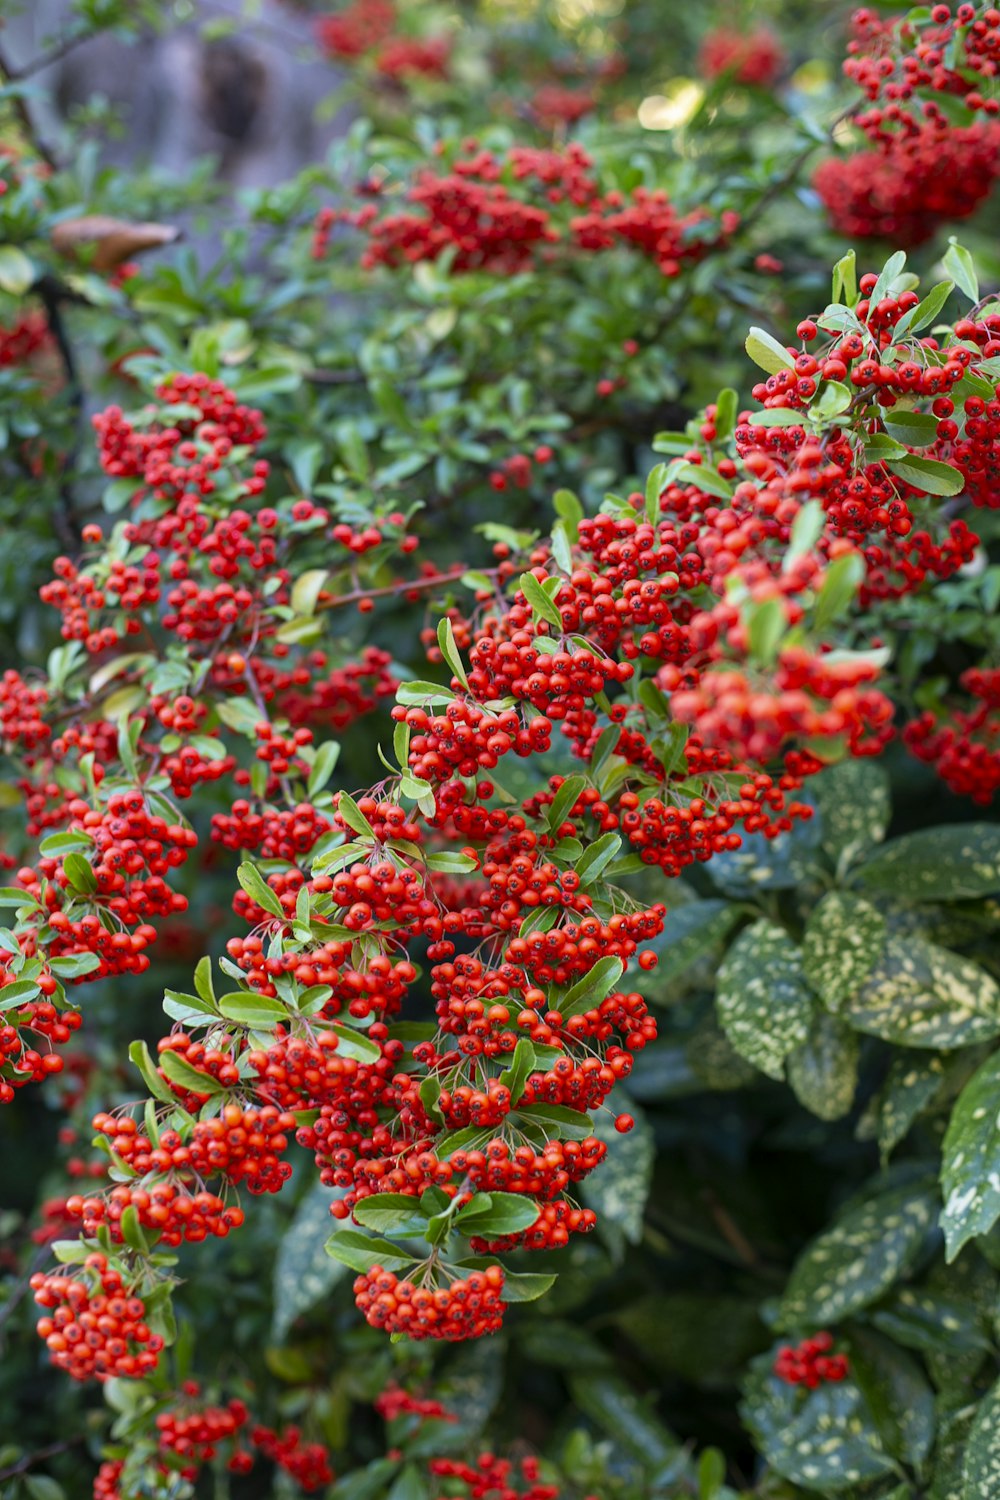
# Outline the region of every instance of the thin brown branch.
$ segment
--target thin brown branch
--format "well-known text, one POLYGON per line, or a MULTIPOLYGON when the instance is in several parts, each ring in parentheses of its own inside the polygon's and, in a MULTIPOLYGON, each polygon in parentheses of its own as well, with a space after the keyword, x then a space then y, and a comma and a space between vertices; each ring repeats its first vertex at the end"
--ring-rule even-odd
MULTIPOLYGON (((11 101, 14 110, 34 151, 53 170, 58 170, 61 165, 56 154, 40 135, 27 104, 21 94, 15 93, 11 101)), ((0 84, 16 84, 21 75, 8 60, 4 51, 0 50, 0 84)))

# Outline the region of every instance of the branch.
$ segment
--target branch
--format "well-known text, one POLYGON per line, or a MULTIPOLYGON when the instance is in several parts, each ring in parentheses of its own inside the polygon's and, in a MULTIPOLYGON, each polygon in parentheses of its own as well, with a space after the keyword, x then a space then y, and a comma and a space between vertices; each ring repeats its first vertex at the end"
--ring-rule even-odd
POLYGON ((11 83, 25 79, 59 61, 84 42, 92 39, 95 33, 91 31, 84 31, 65 38, 46 51, 39 54, 34 58, 16 68, 4 66, 3 70, 11 83))
MULTIPOLYGON (((58 157, 39 134, 26 102, 19 94, 14 94, 11 102, 28 139, 39 157, 53 170, 59 170, 60 164, 58 157)), ((10 84, 17 82, 22 75, 7 59, 5 52, 0 51, 0 83, 10 84)))
POLYGON ((37 1464, 49 1458, 68 1451, 84 1442, 84 1437, 80 1435, 37 1451, 0 1470, 0 1482, 4 1481, 23 1473, 37 1464))
POLYGON ((82 527, 71 482, 68 476, 75 467, 80 448, 83 411, 83 394, 74 353, 62 315, 60 304, 65 299, 64 290, 55 278, 44 274, 35 284, 33 289, 43 303, 48 327, 59 353, 67 383, 67 393, 74 416, 75 436, 69 451, 62 459, 59 487, 63 529, 73 547, 78 548, 82 538, 82 527))

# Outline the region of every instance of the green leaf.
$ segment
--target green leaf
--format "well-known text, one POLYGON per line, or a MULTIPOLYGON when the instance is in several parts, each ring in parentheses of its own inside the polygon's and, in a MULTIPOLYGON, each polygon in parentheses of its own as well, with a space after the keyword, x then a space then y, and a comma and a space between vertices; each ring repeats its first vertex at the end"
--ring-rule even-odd
POLYGON ((381 1234, 405 1236, 423 1234, 427 1226, 428 1216, 420 1207, 418 1199, 414 1196, 396 1193, 383 1193, 370 1196, 358 1203, 354 1211, 354 1218, 360 1224, 381 1234))
POLYGON ((893 253, 888 259, 879 274, 875 286, 869 296, 869 306, 874 309, 878 304, 891 290, 896 279, 903 271, 906 265, 907 257, 905 252, 900 250, 893 253))
POLYGON ((334 1033, 338 1039, 337 1055, 357 1061, 370 1064, 379 1060, 382 1054, 379 1045, 354 1028, 336 1023, 324 1023, 324 1030, 334 1033))
POLYGON ((875 1194, 848 1208, 831 1226, 812 1241, 795 1263, 780 1304, 777 1326, 788 1331, 812 1330, 831 1326, 877 1301, 916 1264, 935 1221, 936 1199, 926 1187, 907 1184, 875 1194))
POLYGON ((396 701, 403 706, 420 706, 424 707, 447 706, 454 701, 455 696, 451 689, 436 683, 420 681, 409 681, 399 685, 396 691, 396 701))
POLYGON ((586 787, 587 783, 586 777, 580 774, 566 777, 546 811, 546 823, 554 834, 566 820, 579 797, 586 787))
POLYGON ((310 617, 314 615, 318 599, 328 580, 329 574, 328 569, 310 569, 299 575, 292 588, 290 596, 290 606, 297 617, 310 617))
POLYGON ((744 930, 728 951, 719 972, 716 998, 719 1020, 734 1048, 768 1076, 782 1078, 784 1059, 807 1041, 814 1007, 802 969, 801 954, 783 929, 763 919, 744 930))
POLYGON ((805 412, 797 409, 782 407, 770 407, 751 415, 749 421, 752 426, 765 429, 770 428, 779 428, 802 427, 805 417, 805 412))
POLYGON ((947 273, 968 297, 972 303, 978 303, 980 299, 980 292, 977 272, 972 254, 964 247, 958 243, 954 236, 949 236, 949 247, 942 258, 944 268, 947 273))
POLYGON ((538 1201, 520 1194, 491 1191, 489 1195, 490 1206, 476 1211, 474 1200, 455 1216, 454 1223, 459 1232, 466 1237, 480 1236, 487 1239, 520 1232, 528 1228, 536 1222, 539 1214, 538 1201))
POLYGON ((917 1288, 906 1286, 900 1288, 887 1300, 866 1315, 874 1325, 899 1345, 927 1354, 939 1354, 953 1359, 956 1354, 982 1353, 989 1349, 991 1341, 986 1331, 983 1318, 974 1304, 957 1298, 951 1299, 917 1288))
POLYGON ((256 726, 262 721, 262 715, 249 698, 230 698, 216 702, 215 709, 219 718, 226 726, 250 739, 255 737, 256 726))
POLYGON ((327 784, 339 760, 341 747, 337 741, 326 741, 319 746, 310 768, 307 786, 307 795, 310 799, 316 796, 327 784))
POLYGON ((857 300, 856 253, 852 248, 833 267, 831 299, 833 303, 842 302, 852 308, 857 300))
POLYGON ((428 1482, 415 1463, 407 1463, 386 1493, 386 1500, 428 1500, 429 1495, 428 1482))
POLYGON ((556 1280, 555 1273, 517 1273, 505 1270, 505 1279, 500 1298, 506 1303, 515 1303, 535 1301, 551 1289, 556 1280))
POLYGON ((585 889, 596 882, 616 857, 621 849, 621 839, 618 834, 611 832, 603 835, 587 848, 575 865, 581 887, 585 889))
POLYGON ((701 901, 692 901, 667 912, 663 932, 644 945, 658 954, 658 966, 647 975, 637 976, 636 984, 644 982, 644 992, 657 1003, 669 1004, 674 997, 667 991, 667 986, 686 972, 697 960, 710 953, 723 942, 740 919, 743 910, 737 905, 720 897, 701 901))
POLYGON ((962 1472, 963 1489, 960 1500, 982 1500, 1000 1492, 1000 1382, 994 1385, 981 1402, 969 1436, 962 1472))
POLYGON ((812 910, 807 921, 802 948, 802 961, 806 977, 828 1010, 836 1013, 868 977, 883 952, 887 931, 885 918, 866 900, 849 892, 831 890, 812 910))
MULTIPOLYGON (((211 1095, 225 1091, 226 1087, 211 1075, 201 1072, 172 1050, 167 1050, 160 1054, 160 1066, 168 1079, 182 1089, 202 1095, 211 1095)), ((172 1095, 168 1094, 172 1102, 176 1102, 172 1095)))
POLYGON ((149 1243, 141 1228, 138 1213, 134 1205, 130 1204, 122 1212, 120 1220, 120 1230, 125 1244, 142 1255, 148 1255, 150 1251, 149 1243))
POLYGON ((263 995, 240 990, 223 996, 218 1000, 218 1011, 225 1018, 243 1026, 264 1031, 272 1031, 277 1025, 287 1022, 289 1018, 288 1007, 280 1000, 263 995))
POLYGON ((607 956, 598 960, 591 970, 573 985, 562 998, 554 1003, 552 1008, 557 1010, 565 1018, 597 1008, 606 997, 615 987, 624 972, 624 962, 616 956, 607 956))
POLYGON ((805 503, 796 515, 791 528, 789 543, 784 556, 782 567, 784 572, 788 572, 799 559, 809 554, 822 534, 825 526, 826 516, 822 503, 816 499, 805 503))
POLYGON ((563 630, 562 617, 559 610, 548 593, 531 573, 524 572, 519 579, 519 587, 536 620, 544 620, 562 635, 563 630))
POLYGON ((451 620, 445 616, 439 621, 437 633, 439 647, 444 660, 454 676, 467 690, 469 686, 467 675, 457 645, 451 620))
POLYGON ((745 1386, 741 1412, 759 1450, 772 1468, 792 1483, 824 1496, 845 1492, 852 1496, 861 1493, 859 1487, 896 1468, 885 1448, 859 1389, 853 1382, 827 1383, 805 1392, 773 1376, 774 1352, 756 1360, 745 1386))
POLYGON ((758 327, 751 327, 745 341, 745 350, 755 364, 770 374, 775 374, 787 369, 795 369, 794 359, 783 346, 769 333, 758 327))
POLYGON ((525 1036, 518 1040, 509 1065, 500 1075, 500 1083, 509 1089, 512 1108, 516 1107, 523 1093, 526 1082, 531 1073, 536 1067, 536 1056, 534 1046, 525 1036))
POLYGON ((73 954, 68 954, 49 959, 49 968, 59 979, 77 978, 92 972, 100 967, 101 960, 97 954, 92 952, 82 952, 73 954))
POLYGON ((747 627, 750 652, 755 661, 766 667, 774 663, 782 639, 788 628, 784 604, 780 598, 774 597, 765 601, 745 605, 743 612, 747 627))
POLYGON ((187 1025, 193 1022, 203 1021, 206 1015, 213 1016, 217 1013, 215 1003, 205 1001, 198 996, 167 989, 164 992, 163 1008, 166 1014, 183 1025, 187 1025))
MULTIPOLYGON (((30 1500, 65 1500, 65 1492, 62 1486, 52 1477, 44 1474, 26 1474, 21 1478, 30 1500)), ((3 247, 0 247, 1 255, 3 247)))
POLYGON ((28 980, 16 980, 0 989, 0 1013, 16 1008, 39 997, 40 991, 37 982, 28 980))
POLYGON ((553 496, 553 503, 555 511, 562 520, 565 526, 568 539, 573 543, 577 542, 579 537, 579 523, 585 514, 583 506, 576 495, 568 489, 558 489, 553 496))
POLYGON ((911 455, 905 459, 890 458, 886 461, 893 473, 917 491, 934 496, 953 496, 962 493, 966 484, 963 474, 951 465, 917 455, 911 455))
POLYGON ((940 826, 905 835, 890 842, 857 869, 856 880, 867 889, 894 893, 911 902, 950 901, 979 897, 1000 890, 1000 826, 986 822, 940 826))
POLYGON ((35 279, 35 269, 32 262, 24 252, 14 245, 0 245, 0 289, 11 296, 20 296, 29 290, 35 279))
POLYGON ((933 1445, 936 1424, 934 1394, 917 1360, 889 1340, 868 1329, 858 1328, 852 1332, 849 1347, 850 1374, 861 1390, 885 1448, 895 1457, 912 1466, 919 1466, 926 1460, 933 1445))
POLYGON ((610 1223, 619 1229, 629 1243, 638 1244, 642 1238, 644 1213, 651 1186, 655 1154, 653 1134, 644 1112, 619 1089, 615 1093, 610 1109, 596 1114, 593 1134, 608 1146, 607 1159, 585 1179, 581 1189, 584 1202, 598 1214, 599 1224, 610 1223), (634 1115, 635 1125, 631 1131, 621 1135, 614 1127, 615 1108, 634 1115))
POLYGON ((815 629, 820 632, 842 615, 855 600, 865 573, 865 562, 860 553, 852 552, 836 559, 826 568, 820 588, 816 596, 813 615, 815 629))
POLYGON ((344 1228, 336 1230, 326 1241, 325 1249, 328 1256, 357 1272, 364 1273, 377 1264, 394 1273, 406 1272, 417 1263, 416 1258, 384 1240, 358 1231, 344 1228))
POLYGON ((966 1242, 988 1232, 1000 1217, 1000 1118, 997 1113, 1000 1096, 1000 1053, 995 1053, 975 1073, 963 1089, 954 1105, 942 1146, 941 1182, 944 1205, 941 1216, 941 1226, 945 1235, 947 1260, 952 1261, 966 1242))
POLYGON ((1000 986, 985 970, 968 960, 917 935, 891 936, 887 941, 884 953, 867 982, 848 1002, 841 1014, 856 1029, 908 1047, 946 1050, 985 1041, 1000 1033, 1000 986))
POLYGON ((930 414, 898 408, 884 411, 883 420, 888 432, 899 441, 913 447, 929 446, 936 441, 938 420, 930 414))
POLYGON ((63 861, 63 868, 69 882, 75 891, 81 894, 92 894, 97 888, 97 879, 89 860, 82 854, 74 852, 66 855, 63 861))
MULTIPOLYGON (((590 1136, 594 1130, 594 1123, 589 1115, 562 1105, 542 1103, 519 1107, 518 1117, 521 1121, 546 1127, 558 1126, 558 1132, 548 1130, 550 1136, 557 1133, 569 1138, 581 1139, 590 1136)), ((474 1130, 472 1134, 484 1139, 483 1132, 474 1130)), ((451 1142, 449 1151, 454 1151, 457 1147, 451 1142)), ((468 1143, 463 1143, 466 1149, 468 1143)))
POLYGON ((238 867, 237 876, 240 885, 256 904, 266 911, 284 921, 286 918, 277 895, 268 885, 258 869, 251 862, 244 862, 238 867))
POLYGON ((884 1164, 894 1148, 906 1137, 915 1120, 936 1099, 942 1088, 944 1080, 944 1062, 939 1056, 922 1057, 903 1054, 894 1060, 884 1083, 865 1120, 866 1127, 874 1132, 884 1164))
POLYGON ((798 1100, 817 1117, 824 1120, 835 1120, 847 1115, 853 1104, 858 1082, 859 1043, 854 1032, 833 1016, 820 1012, 814 1017, 807 1042, 789 1056, 787 1062, 788 1080, 798 1100))
POLYGON ((954 289, 954 281, 947 280, 936 284, 917 306, 913 308, 898 321, 894 329, 894 338, 900 340, 906 334, 912 334, 932 324, 938 317, 954 289))
POLYGON ((129 1045, 128 1054, 129 1058, 139 1071, 151 1095, 161 1101, 172 1105, 176 1104, 176 1097, 161 1078, 153 1061, 147 1045, 144 1041, 134 1041, 129 1045))
POLYGON ((39 846, 39 853, 48 858, 59 858, 69 852, 93 849, 93 841, 89 834, 82 831, 76 832, 67 831, 50 835, 43 839, 39 846))
POLYGON ((713 468, 707 465, 688 462, 670 465, 669 475, 672 482, 696 486, 705 493, 727 500, 732 498, 733 490, 731 485, 713 468))
POLYGON ((349 828, 363 837, 375 839, 375 830, 367 818, 361 811, 356 802, 346 791, 340 791, 337 795, 337 812, 349 828))
POLYGON ((716 411, 715 415, 716 441, 720 443, 725 442, 732 434, 735 428, 738 412, 739 397, 736 390, 728 387, 720 391, 716 399, 716 411))
POLYGON ((570 1376, 570 1393, 575 1404, 629 1453, 644 1465, 660 1465, 677 1455, 678 1445, 674 1435, 660 1423, 650 1410, 650 1402, 641 1400, 619 1375, 600 1372, 570 1376))
POLYGON ((850 759, 828 768, 809 780, 820 816, 820 839, 823 850, 832 858, 841 873, 862 851, 884 839, 890 816, 889 784, 884 768, 868 759, 850 759))

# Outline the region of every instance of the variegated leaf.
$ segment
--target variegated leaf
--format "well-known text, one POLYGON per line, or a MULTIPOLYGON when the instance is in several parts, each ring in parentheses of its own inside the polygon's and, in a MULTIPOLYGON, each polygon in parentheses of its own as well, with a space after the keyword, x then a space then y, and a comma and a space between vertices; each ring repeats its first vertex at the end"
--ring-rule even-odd
POLYGON ((856 1033, 835 1017, 819 1011, 814 1017, 807 1041, 788 1058, 787 1067, 789 1083, 801 1103, 820 1119, 833 1120, 840 1118, 849 1112, 854 1101, 858 1078, 859 1042, 856 1033))
POLYGON ((861 1392, 853 1381, 822 1385, 807 1393, 776 1378, 772 1372, 774 1351, 756 1361, 745 1387, 742 1415, 767 1462, 784 1478, 810 1491, 828 1495, 850 1490, 890 1472, 896 1466, 884 1446, 861 1392))
POLYGON ((1000 985, 979 966, 920 937, 889 937, 881 959, 864 985, 845 1006, 842 1015, 857 1029, 909 1047, 947 1050, 979 1042, 1000 1034, 1000 985))
POLYGON ((903 836, 892 841, 858 868, 856 878, 867 889, 888 891, 912 902, 949 901, 979 897, 1000 890, 1000 826, 988 823, 970 823, 933 827, 903 836))
POLYGON ((883 767, 869 760, 850 759, 827 769, 811 779, 810 783, 819 813, 822 847, 839 868, 846 868, 862 851, 883 840, 889 822, 890 804, 888 779, 883 767))
POLYGON ((912 1268, 934 1223, 937 1206, 935 1198, 925 1185, 906 1184, 875 1195, 852 1207, 807 1247, 795 1264, 782 1299, 777 1327, 789 1330, 824 1328, 875 1302, 912 1268))
POLYGON ((966 1241, 988 1232, 1000 1217, 1000 1053, 996 1053, 981 1066, 965 1086, 955 1103, 943 1142, 941 1179, 944 1204, 941 1216, 941 1226, 945 1234, 947 1259, 952 1261, 966 1241))
POLYGON ((806 925, 802 951, 803 966, 809 982, 829 1010, 836 1011, 854 994, 868 976, 882 953, 886 938, 886 920, 867 900, 848 892, 831 890, 812 911, 806 925))
POLYGON ((800 952, 783 928, 763 919, 742 932, 727 953, 718 975, 717 1004, 719 1019, 734 1048, 761 1070, 773 1078, 782 1078, 785 1058, 808 1039, 814 1006, 802 969, 800 952))

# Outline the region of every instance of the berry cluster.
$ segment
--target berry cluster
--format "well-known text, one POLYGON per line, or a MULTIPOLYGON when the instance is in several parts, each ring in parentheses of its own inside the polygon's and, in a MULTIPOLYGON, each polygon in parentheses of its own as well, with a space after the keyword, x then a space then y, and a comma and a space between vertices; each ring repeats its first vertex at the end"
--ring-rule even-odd
POLYGON ((74 1275, 36 1272, 29 1281, 37 1304, 48 1311, 37 1322, 38 1335, 44 1340, 55 1364, 77 1380, 140 1377, 155 1368, 164 1343, 162 1336, 151 1331, 146 1321, 146 1304, 105 1256, 96 1252, 89 1254, 74 1275))
POLYGON ((989 806, 1000 788, 1000 674, 998 670, 971 669, 962 675, 961 682, 977 705, 969 711, 955 710, 941 721, 929 710, 904 727, 903 739, 909 750, 919 759, 932 766, 948 788, 957 795, 966 796, 979 805, 989 806))
POLYGON ((840 1383, 848 1377, 848 1360, 844 1354, 830 1354, 834 1341, 831 1333, 823 1331, 794 1346, 783 1346, 778 1352, 773 1367, 775 1376, 784 1383, 792 1385, 802 1385, 811 1391, 826 1383, 840 1383))
POLYGON ((452 42, 447 36, 415 37, 394 34, 398 21, 397 9, 392 0, 353 0, 336 14, 320 18, 316 24, 316 36, 320 45, 329 56, 343 62, 371 61, 377 73, 388 79, 401 79, 414 74, 443 79, 448 77, 452 42))
POLYGON ((361 266, 398 266, 437 260, 447 252, 454 272, 481 270, 510 276, 551 259, 558 252, 602 252, 626 244, 652 260, 665 276, 679 276, 684 264, 696 261, 733 234, 739 217, 728 210, 714 228, 703 209, 682 216, 664 191, 638 187, 627 195, 614 188, 602 193, 592 157, 575 142, 560 151, 514 146, 502 157, 469 139, 444 173, 423 169, 407 192, 409 210, 381 214, 373 202, 355 210, 326 211, 316 234, 326 237, 337 218, 358 228, 368 239, 361 266), (552 212, 561 205, 579 211, 575 216, 552 212))
POLYGON ((787 64, 786 53, 778 37, 766 27, 757 27, 745 32, 719 28, 708 32, 703 39, 697 61, 699 71, 704 78, 711 80, 723 77, 737 83, 764 88, 772 86, 779 80, 787 64))
POLYGON ((502 1300, 505 1273, 498 1264, 454 1279, 433 1289, 400 1279, 392 1272, 375 1265, 355 1279, 354 1290, 357 1305, 371 1326, 393 1333, 403 1333, 413 1339, 433 1338, 452 1342, 480 1337, 498 1331, 502 1323, 504 1308, 502 1300))
POLYGON ((838 232, 848 237, 879 238, 907 247, 929 239, 941 223, 971 216, 988 195, 1000 173, 1000 124, 992 118, 1000 111, 1000 102, 988 92, 995 78, 999 12, 988 8, 977 19, 975 6, 936 5, 921 24, 910 18, 882 18, 866 8, 856 12, 843 73, 865 93, 867 107, 857 109, 852 120, 869 142, 869 148, 844 158, 829 158, 818 167, 813 182, 838 232), (967 107, 969 124, 956 123, 952 115, 957 98, 967 107), (947 111, 933 96, 949 101, 947 111), (959 66, 945 61, 954 55, 959 66))

